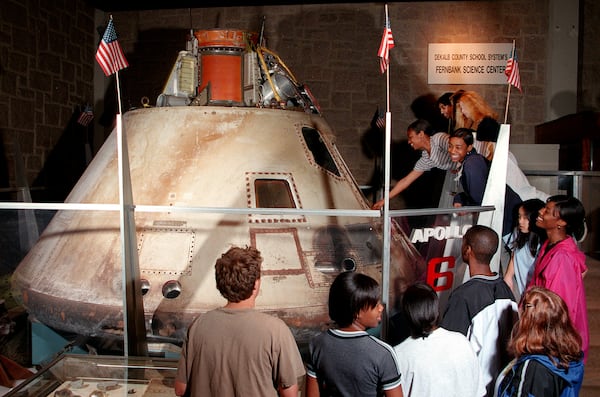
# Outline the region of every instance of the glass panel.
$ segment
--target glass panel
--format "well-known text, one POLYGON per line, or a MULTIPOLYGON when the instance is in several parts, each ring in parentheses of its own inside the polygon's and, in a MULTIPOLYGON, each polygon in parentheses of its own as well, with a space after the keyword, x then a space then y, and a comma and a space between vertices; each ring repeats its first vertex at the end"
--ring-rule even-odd
MULTIPOLYGON (((233 245, 257 247, 264 259, 260 298, 256 309, 275 314, 289 324, 299 344, 305 344, 313 334, 327 326, 327 299, 330 284, 340 271, 353 271, 369 274, 382 284, 382 219, 359 216, 300 215, 271 216, 263 222, 249 222, 249 215, 204 213, 200 210, 196 212, 181 211, 153 212, 136 211, 136 242, 145 320, 150 340, 180 344, 192 319, 221 304, 223 300, 214 284, 214 262, 233 245)), ((67 334, 121 337, 123 332, 123 295, 121 245, 118 211, 62 211, 57 212, 34 247, 26 258, 16 251, 10 266, 13 276, 12 290, 19 301, 26 297, 27 310, 42 323, 67 334)), ((427 281, 437 289, 444 304, 451 290, 462 281, 465 269, 460 258, 461 239, 466 229, 475 223, 477 214, 465 211, 456 215, 406 215, 393 218, 390 246, 390 263, 388 308, 393 315, 406 287, 416 281, 427 281)), ((282 179, 256 179, 257 197, 271 197, 268 205, 291 206, 296 200, 291 198, 293 181, 282 179)), ((4 223, 5 249, 19 236, 15 211, 3 210, 4 215, 12 214, 13 222, 4 223)), ((248 188, 254 190, 254 180, 248 188)), ((258 200, 251 196, 249 202, 258 200)))
POLYGON ((7 396, 81 396, 102 395, 107 396, 116 395, 121 396, 134 395, 138 396, 149 395, 172 395, 177 360, 132 357, 128 358, 109 356, 63 355, 50 365, 23 384, 11 391, 7 396))

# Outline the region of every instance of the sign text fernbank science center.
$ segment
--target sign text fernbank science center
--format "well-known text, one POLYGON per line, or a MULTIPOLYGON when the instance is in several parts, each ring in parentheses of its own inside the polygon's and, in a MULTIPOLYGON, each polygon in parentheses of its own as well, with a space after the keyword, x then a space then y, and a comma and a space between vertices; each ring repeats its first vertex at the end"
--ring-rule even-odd
POLYGON ((428 84, 508 84, 504 71, 512 50, 512 43, 436 43, 428 45, 428 84))

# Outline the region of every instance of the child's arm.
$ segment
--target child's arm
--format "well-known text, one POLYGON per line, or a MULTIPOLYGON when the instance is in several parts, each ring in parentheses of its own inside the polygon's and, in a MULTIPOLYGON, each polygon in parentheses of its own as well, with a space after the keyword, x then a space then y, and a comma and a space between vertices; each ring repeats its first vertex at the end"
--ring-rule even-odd
POLYGON ((176 396, 184 396, 185 392, 186 392, 187 384, 182 382, 178 380, 175 380, 174 387, 176 396))
POLYGON ((308 397, 319 397, 320 393, 317 380, 316 378, 309 375, 306 376, 305 391, 305 396, 308 397))
POLYGON ((297 397, 298 395, 298 385, 296 384, 291 386, 284 389, 285 388, 280 387, 279 390, 279 396, 282 397, 297 397))
POLYGON ((512 251, 510 260, 507 266, 506 272, 504 276, 504 280, 513 291, 514 291, 514 287, 513 289, 514 284, 513 279, 514 281, 514 251, 513 253, 512 251))
POLYGON ((403 393, 401 385, 396 386, 398 387, 388 390, 386 390, 384 391, 385 397, 403 397, 403 393))

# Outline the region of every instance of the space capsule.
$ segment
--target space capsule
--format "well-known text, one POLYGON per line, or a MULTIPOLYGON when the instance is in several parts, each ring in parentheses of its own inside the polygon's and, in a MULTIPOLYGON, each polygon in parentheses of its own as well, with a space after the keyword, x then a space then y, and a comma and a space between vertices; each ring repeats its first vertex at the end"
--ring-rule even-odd
MULTIPOLYGON (((127 111, 123 116, 123 131, 127 139, 133 200, 137 206, 171 206, 174 211, 134 212, 141 290, 147 334, 181 341, 190 322, 200 314, 226 303, 215 288, 214 261, 231 246, 253 246, 260 250, 264 259, 257 309, 279 316, 300 336, 304 331, 322 329, 328 323, 327 298, 330 283, 340 271, 361 271, 381 280, 382 266, 381 218, 317 213, 321 209, 369 210, 369 205, 334 144, 334 134, 307 87, 299 83, 275 53, 259 46, 255 34, 234 30, 196 31, 192 46, 181 52, 156 106, 127 111), (291 213, 260 213, 264 209, 297 209, 291 213), (246 209, 243 214, 225 209, 246 209)), ((27 310, 39 321, 55 329, 90 336, 123 335, 123 283, 118 212, 60 210, 13 274, 13 289, 27 310)), ((117 138, 113 131, 67 198, 66 203, 118 203, 119 197, 117 138)), ((402 231, 394 226, 391 244, 390 303, 406 286, 423 275, 422 259, 402 231)))

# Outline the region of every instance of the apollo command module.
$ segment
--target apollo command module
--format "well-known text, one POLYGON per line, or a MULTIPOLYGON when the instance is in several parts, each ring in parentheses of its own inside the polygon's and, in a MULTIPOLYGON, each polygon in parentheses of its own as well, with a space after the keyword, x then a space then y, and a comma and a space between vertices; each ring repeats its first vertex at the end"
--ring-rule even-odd
MULTIPOLYGON (((156 106, 125 112, 122 126, 128 143, 132 191, 135 205, 197 208, 189 211, 135 212, 137 248, 145 324, 148 336, 181 341, 191 320, 224 303, 214 284, 214 261, 232 245, 257 247, 264 257, 261 288, 256 308, 283 318, 300 338, 310 331, 323 329, 328 324, 327 297, 330 283, 340 271, 361 271, 381 280, 382 256, 381 218, 317 214, 314 210, 342 209, 367 211, 370 207, 335 146, 333 130, 321 114, 319 106, 306 85, 300 84, 276 53, 261 46, 257 35, 242 30, 197 30, 186 51, 181 52, 156 106), (308 214, 260 214, 263 208, 306 210, 308 214), (205 211, 201 208, 257 209, 256 213, 205 211)), ((13 274, 12 288, 33 318, 56 330, 91 336, 119 336, 123 334, 123 291, 119 215, 116 211, 58 211, 40 238, 13 274)), ((68 197, 66 203, 118 203, 119 193, 116 134, 112 132, 68 197)), ((424 261, 401 230, 393 224, 391 246, 390 303, 411 283, 424 277, 424 261)))

